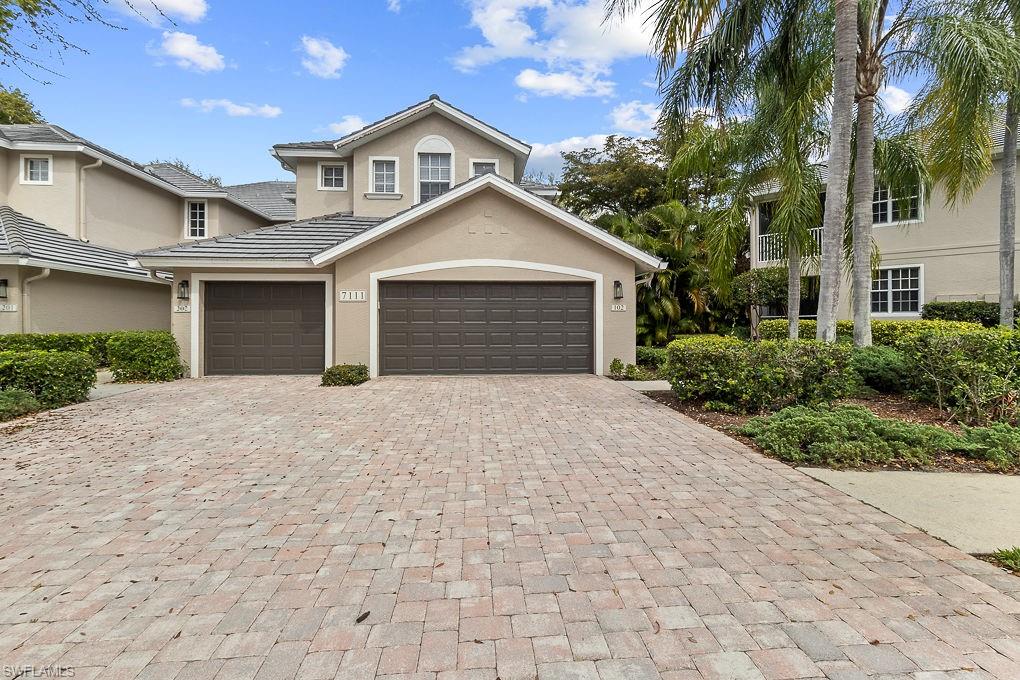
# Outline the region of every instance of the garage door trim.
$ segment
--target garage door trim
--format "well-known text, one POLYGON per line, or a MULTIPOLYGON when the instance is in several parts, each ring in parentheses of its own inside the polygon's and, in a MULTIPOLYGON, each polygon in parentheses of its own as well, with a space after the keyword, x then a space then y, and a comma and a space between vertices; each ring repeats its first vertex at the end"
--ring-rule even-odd
POLYGON ((333 275, 328 273, 302 274, 258 273, 251 274, 239 273, 192 273, 190 277, 191 281, 190 322, 190 377, 201 377, 204 373, 204 357, 202 353, 203 342, 201 331, 201 320, 204 315, 204 306, 202 302, 202 283, 209 281, 252 282, 322 282, 325 287, 325 335, 324 366, 332 366, 334 329, 333 310, 333 275))
MULTIPOLYGON (((603 340, 604 330, 603 275, 597 272, 551 264, 525 261, 493 259, 467 259, 433 262, 379 271, 370 273, 369 305, 371 305, 369 346, 370 350, 370 376, 376 378, 379 374, 379 310, 380 306, 379 285, 381 280, 425 272, 464 268, 509 268, 567 275, 590 281, 594 284, 594 370, 597 375, 603 375, 603 340)), ((499 281, 498 277, 492 277, 491 281, 499 281)))

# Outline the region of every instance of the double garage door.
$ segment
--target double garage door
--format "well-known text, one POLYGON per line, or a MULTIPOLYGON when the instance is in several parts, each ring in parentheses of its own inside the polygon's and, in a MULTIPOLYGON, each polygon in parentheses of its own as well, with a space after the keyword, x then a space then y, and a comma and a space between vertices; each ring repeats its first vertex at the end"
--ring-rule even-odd
MULTIPOLYGON (((384 282, 380 284, 379 333, 379 368, 381 374, 488 373, 591 373, 594 366, 593 286, 587 283, 539 282, 384 282)), ((272 282, 206 282, 205 287, 205 372, 209 375, 264 374, 316 374, 324 369, 325 335, 325 287, 324 283, 272 282)))

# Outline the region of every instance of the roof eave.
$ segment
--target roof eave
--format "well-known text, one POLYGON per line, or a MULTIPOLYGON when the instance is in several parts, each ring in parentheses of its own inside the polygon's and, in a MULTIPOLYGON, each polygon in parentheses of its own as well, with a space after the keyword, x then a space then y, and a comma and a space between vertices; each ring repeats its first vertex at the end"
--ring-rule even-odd
POLYGON ((283 268, 319 268, 306 258, 299 260, 264 258, 197 257, 166 255, 149 255, 136 257, 141 268, 154 269, 179 267, 196 268, 258 268, 262 269, 283 268))
POLYGON ((147 272, 143 274, 135 274, 102 268, 73 265, 56 260, 52 260, 36 257, 27 257, 20 255, 0 255, 0 264, 25 266, 54 269, 61 271, 129 280, 141 283, 155 283, 169 286, 170 282, 153 276, 147 272))

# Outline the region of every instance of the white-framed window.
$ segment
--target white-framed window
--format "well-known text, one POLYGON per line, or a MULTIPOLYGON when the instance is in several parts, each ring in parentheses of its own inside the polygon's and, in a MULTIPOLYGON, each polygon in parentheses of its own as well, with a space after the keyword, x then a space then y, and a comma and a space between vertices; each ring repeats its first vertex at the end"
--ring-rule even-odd
POLYGON ((451 153, 420 153, 418 157, 419 189, 419 196, 421 203, 435 198, 450 190, 452 181, 451 164, 451 153))
POLYGON ((52 155, 21 155, 21 167, 20 184, 53 185, 52 164, 52 155))
POLYGON ((346 191, 347 187, 347 163, 325 162, 320 162, 318 165, 318 189, 326 191, 346 191))
POLYGON ((190 200, 186 204, 186 233, 188 238, 193 239, 201 239, 207 237, 207 218, 208 210, 206 201, 198 200, 194 201, 190 200))
POLYGON ((398 194, 399 182, 399 160, 395 157, 370 157, 370 192, 378 194, 398 194))
POLYGON ((877 225, 885 225, 905 222, 918 221, 922 220, 921 203, 921 193, 918 187, 909 187, 894 195, 887 186, 876 186, 874 190, 872 207, 873 215, 873 223, 877 225))
POLYGON ((471 175, 473 177, 486 174, 499 174, 499 159, 470 159, 471 175))
POLYGON ((915 315, 920 313, 923 300, 923 271, 921 265, 907 265, 909 266, 880 268, 876 278, 872 281, 871 310, 873 314, 906 315, 915 315))

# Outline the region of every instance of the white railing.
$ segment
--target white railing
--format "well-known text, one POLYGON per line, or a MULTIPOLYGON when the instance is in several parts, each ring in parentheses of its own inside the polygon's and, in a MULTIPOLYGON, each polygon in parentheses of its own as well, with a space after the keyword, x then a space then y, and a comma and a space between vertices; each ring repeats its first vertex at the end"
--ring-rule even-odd
MULTIPOLYGON (((787 242, 777 233, 766 233, 758 236, 758 244, 757 261, 761 263, 774 262, 786 259, 787 251, 787 242)), ((820 253, 821 246, 822 228, 818 227, 810 230, 814 246, 814 251, 804 253, 805 256, 812 256, 820 253)))

